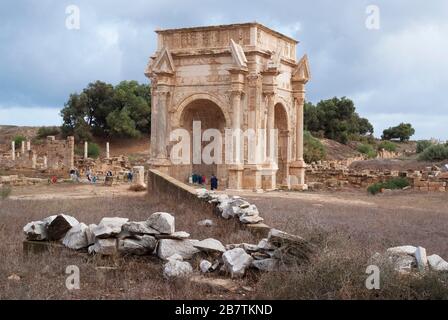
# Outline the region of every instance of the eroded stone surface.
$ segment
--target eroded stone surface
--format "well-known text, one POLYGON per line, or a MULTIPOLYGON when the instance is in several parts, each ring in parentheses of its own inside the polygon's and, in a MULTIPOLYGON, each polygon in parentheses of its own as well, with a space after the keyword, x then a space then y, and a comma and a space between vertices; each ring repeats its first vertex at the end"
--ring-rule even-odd
POLYGON ((241 248, 234 248, 236 249, 229 250, 224 253, 222 257, 226 270, 230 273, 232 278, 242 277, 244 274, 247 267, 251 265, 253 258, 249 255, 241 248))
POLYGON ((64 214, 60 214, 55 217, 48 225, 47 232, 49 241, 50 240, 58 240, 65 236, 65 235, 71 228, 75 226, 79 223, 77 219, 71 216, 64 214))
POLYGON ((87 231, 89 228, 86 224, 82 223, 79 223, 79 224, 71 228, 66 234, 63 239, 62 243, 68 248, 76 250, 88 247, 89 245, 88 239, 87 236, 87 231))
POLYGON ((163 274, 165 278, 169 278, 186 277, 193 273, 193 269, 192 266, 188 262, 171 259, 165 264, 163 274))
POLYGON ((174 216, 168 213, 164 212, 157 212, 153 214, 148 218, 147 222, 148 226, 156 230, 160 233, 165 234, 171 234, 175 232, 175 220, 174 216))
POLYGON ((128 218, 112 217, 106 217, 104 218, 103 218, 95 229, 93 229, 93 234, 94 234, 96 238, 105 238, 117 236, 122 231, 122 227, 127 221, 128 223, 128 218))
POLYGON ((222 243, 218 240, 211 238, 210 238, 194 243, 194 247, 202 251, 207 252, 225 252, 226 250, 222 243))
POLYGON ((192 259, 193 255, 201 251, 193 246, 199 241, 197 240, 189 240, 191 239, 184 240, 160 239, 158 245, 157 250, 157 254, 161 259, 165 260, 169 257, 175 254, 179 254, 184 259, 192 259))

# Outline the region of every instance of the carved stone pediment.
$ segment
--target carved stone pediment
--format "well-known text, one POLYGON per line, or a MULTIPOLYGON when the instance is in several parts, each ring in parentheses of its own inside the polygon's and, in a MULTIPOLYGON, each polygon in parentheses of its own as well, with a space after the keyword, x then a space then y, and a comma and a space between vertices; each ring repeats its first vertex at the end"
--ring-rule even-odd
POLYGON ((151 77, 156 74, 165 74, 174 75, 175 69, 174 63, 171 54, 167 48, 163 48, 155 57, 151 57, 145 72, 146 77, 151 77))
POLYGON ((297 82, 307 83, 311 77, 310 69, 307 55, 304 55, 299 61, 297 66, 294 70, 292 74, 292 81, 297 82))
POLYGON ((247 70, 247 59, 244 52, 243 48, 232 39, 230 39, 230 47, 235 66, 236 68, 240 69, 247 70))

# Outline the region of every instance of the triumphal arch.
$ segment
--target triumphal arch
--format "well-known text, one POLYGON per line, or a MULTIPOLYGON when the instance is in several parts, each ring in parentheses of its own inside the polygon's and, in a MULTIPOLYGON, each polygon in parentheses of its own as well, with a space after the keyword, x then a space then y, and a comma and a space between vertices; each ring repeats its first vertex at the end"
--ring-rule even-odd
MULTIPOLYGON (((217 176, 222 187, 230 189, 270 190, 282 187, 290 189, 305 189, 303 150, 303 110, 305 95, 305 85, 311 76, 306 55, 297 61, 296 52, 297 41, 258 23, 245 23, 225 25, 162 30, 157 30, 158 40, 157 50, 148 63, 145 74, 151 81, 152 98, 150 166, 185 182, 192 173, 209 176, 213 173, 217 176), (171 157, 174 146, 180 141, 171 136, 176 129, 183 129, 193 134, 195 129, 202 134, 208 129, 213 129, 225 136, 240 129, 243 134, 240 151, 238 161, 226 161, 225 157, 228 147, 223 138, 222 145, 222 163, 193 162, 193 150, 190 163, 175 163, 171 157), (247 132, 255 133, 258 148, 251 149, 247 132), (275 142, 269 137, 269 132, 277 132, 275 142), (252 157, 255 152, 269 155, 266 157, 252 157), (265 131, 268 138, 260 139, 258 133, 265 131), (275 150, 276 160, 271 156, 275 150)), ((188 146, 203 148, 213 139, 197 141, 193 137, 188 146)))

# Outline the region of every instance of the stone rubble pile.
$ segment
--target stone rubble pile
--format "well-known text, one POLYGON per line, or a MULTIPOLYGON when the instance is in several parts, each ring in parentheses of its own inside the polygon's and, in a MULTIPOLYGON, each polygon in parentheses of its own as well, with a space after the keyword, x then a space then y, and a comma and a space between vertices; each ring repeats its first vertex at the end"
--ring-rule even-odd
MULTIPOLYGON (((249 244, 245 243, 224 245, 218 240, 211 238, 199 240, 189 238, 189 233, 182 231, 175 231, 175 217, 167 212, 155 212, 146 221, 130 221, 126 218, 114 217, 105 217, 97 224, 87 224, 80 222, 74 217, 64 214, 54 215, 39 221, 32 221, 24 226, 23 231, 27 239, 37 241, 58 241, 68 248, 75 250, 85 250, 90 254, 96 254, 104 256, 123 255, 155 255, 165 262, 163 272, 164 277, 168 278, 188 276, 194 272, 193 267, 189 261, 199 254, 206 258, 202 259, 198 267, 199 272, 205 273, 218 272, 228 274, 233 278, 243 277, 247 269, 252 268, 264 271, 280 271, 287 270, 294 263, 301 263, 308 262, 313 250, 313 246, 299 236, 292 235, 275 229, 271 229, 267 238, 263 239, 257 244, 249 244)), ((243 200, 236 198, 231 198, 232 204, 225 204, 226 210, 234 212, 236 217, 241 211, 247 214, 251 210, 257 210, 243 200)), ((221 197, 219 204, 225 202, 221 197)))
POLYGON ((225 219, 238 218, 241 223, 246 224, 256 224, 262 222, 264 219, 260 217, 258 209, 255 205, 250 203, 238 196, 229 196, 226 194, 216 194, 215 192, 204 189, 196 189, 197 196, 198 198, 213 204, 215 205, 215 212, 223 218, 225 219))
POLYGON ((385 259, 393 264, 395 272, 396 271, 403 274, 408 274, 415 271, 426 272, 424 271, 430 270, 438 272, 448 271, 448 263, 437 254, 427 256, 426 249, 419 246, 417 247, 409 245, 404 246, 401 246, 388 248, 384 254, 376 253, 371 259, 374 263, 385 259))

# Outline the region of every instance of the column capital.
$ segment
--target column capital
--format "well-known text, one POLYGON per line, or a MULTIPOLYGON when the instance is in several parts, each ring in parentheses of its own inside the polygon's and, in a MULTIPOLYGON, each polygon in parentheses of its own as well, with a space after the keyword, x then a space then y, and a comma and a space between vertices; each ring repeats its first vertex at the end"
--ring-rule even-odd
POLYGON ((240 97, 246 93, 243 90, 239 89, 232 89, 229 91, 232 97, 238 97, 238 96, 240 97))

